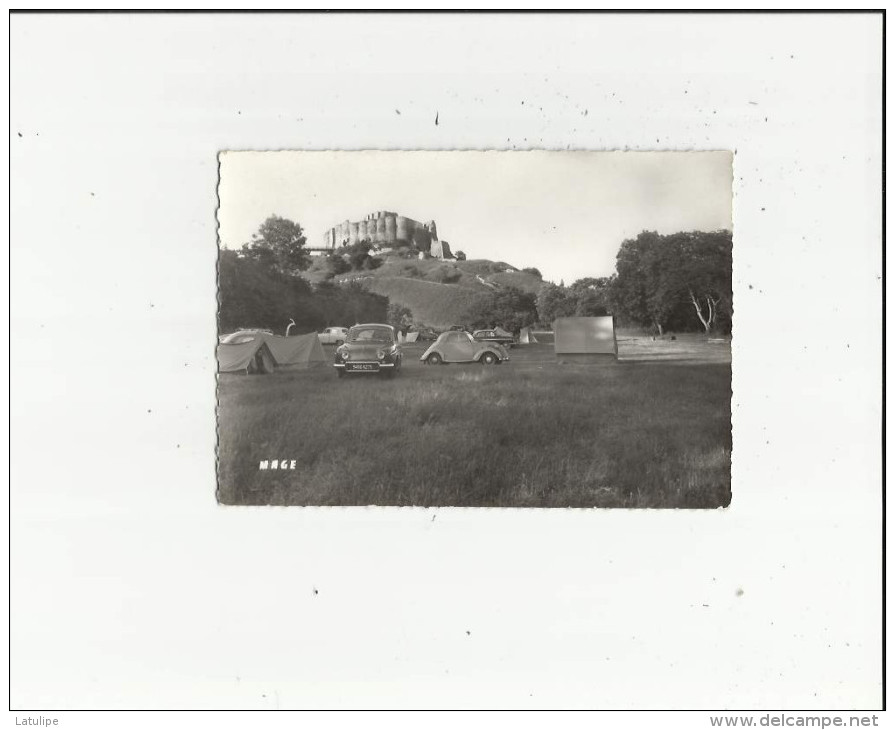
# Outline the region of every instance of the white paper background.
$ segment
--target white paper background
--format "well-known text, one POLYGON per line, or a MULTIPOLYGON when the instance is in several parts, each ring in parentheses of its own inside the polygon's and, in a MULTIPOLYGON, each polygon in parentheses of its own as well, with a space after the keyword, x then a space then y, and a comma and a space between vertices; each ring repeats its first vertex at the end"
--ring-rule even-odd
POLYGON ((11 705, 13 709, 358 707, 879 708, 881 701, 880 239, 881 19, 877 16, 318 16, 14 16, 11 20, 11 556, 11 705), (714 512, 437 510, 397 509, 226 509, 214 504, 216 154, 220 149, 736 149, 733 507, 714 512))

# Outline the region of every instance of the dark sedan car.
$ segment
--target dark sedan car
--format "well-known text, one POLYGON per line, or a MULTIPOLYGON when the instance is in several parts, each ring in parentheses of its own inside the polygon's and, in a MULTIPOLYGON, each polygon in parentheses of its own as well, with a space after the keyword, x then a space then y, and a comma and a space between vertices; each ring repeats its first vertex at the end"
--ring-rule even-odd
POLYGON ((431 328, 427 327, 420 327, 410 331, 413 332, 418 332, 418 341, 434 341, 438 338, 438 333, 431 328))
POLYGON ((515 340, 512 334, 501 329, 492 329, 478 330, 473 333, 473 336, 476 341, 494 343, 502 345, 505 347, 513 347, 515 340))
POLYGON ((378 374, 384 377, 391 377, 400 370, 402 362, 402 353, 397 341, 396 329, 386 324, 360 324, 350 328, 347 333, 345 342, 335 350, 334 368, 340 378, 350 374, 378 374))

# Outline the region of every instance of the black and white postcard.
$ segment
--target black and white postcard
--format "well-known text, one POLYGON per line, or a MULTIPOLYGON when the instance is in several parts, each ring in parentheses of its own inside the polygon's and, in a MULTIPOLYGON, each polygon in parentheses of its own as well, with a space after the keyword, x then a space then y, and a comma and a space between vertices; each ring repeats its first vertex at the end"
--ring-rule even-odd
POLYGON ((732 289, 732 154, 728 152, 282 152, 222 152, 219 193, 218 496, 225 504, 430 506, 718 508, 731 502, 731 339, 734 321, 732 289))

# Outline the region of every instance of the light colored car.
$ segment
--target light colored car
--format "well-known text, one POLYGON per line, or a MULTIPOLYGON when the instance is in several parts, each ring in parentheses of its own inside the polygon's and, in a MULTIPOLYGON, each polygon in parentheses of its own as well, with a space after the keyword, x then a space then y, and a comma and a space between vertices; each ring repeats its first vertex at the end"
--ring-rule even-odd
POLYGON ((348 328, 342 327, 328 327, 318 334, 321 344, 333 345, 340 345, 346 341, 348 330, 348 328))
POLYGON ((436 341, 423 354, 420 358, 422 362, 432 365, 447 363, 462 363, 477 362, 487 365, 497 364, 509 360, 509 355, 504 347, 496 343, 476 341, 467 331, 449 331, 441 334, 436 341))
POLYGON ((400 370, 402 363, 402 352, 397 340, 397 333, 394 327, 386 324, 360 324, 352 327, 348 330, 344 344, 340 345, 335 352, 333 365, 340 378, 350 374, 379 374, 384 377, 391 377, 400 370))
POLYGON ((241 344, 252 341, 260 335, 273 335, 272 331, 268 329, 242 329, 233 333, 219 337, 219 343, 224 344, 241 344))

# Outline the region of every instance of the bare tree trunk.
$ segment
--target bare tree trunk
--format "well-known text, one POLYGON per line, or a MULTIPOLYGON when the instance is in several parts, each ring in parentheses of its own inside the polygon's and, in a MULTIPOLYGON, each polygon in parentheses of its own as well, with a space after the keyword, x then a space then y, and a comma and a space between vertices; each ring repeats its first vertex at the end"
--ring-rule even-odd
POLYGON ((705 300, 705 314, 699 300, 694 294, 692 290, 689 290, 689 295, 698 317, 705 329, 706 335, 710 334, 712 326, 715 320, 717 304, 719 300, 706 295, 705 300))

